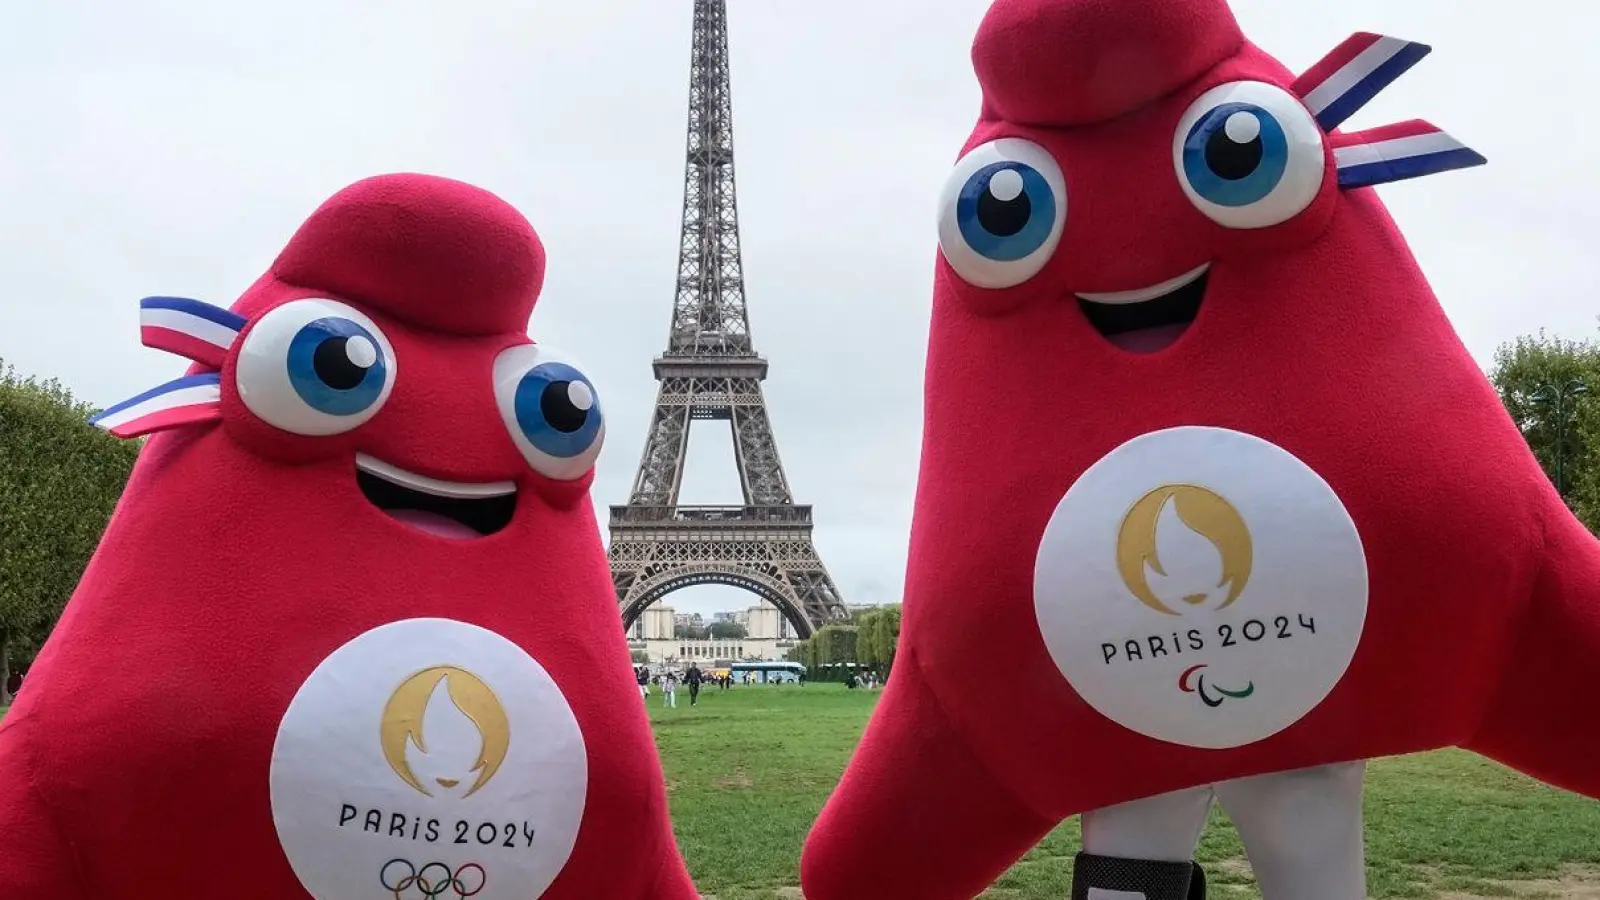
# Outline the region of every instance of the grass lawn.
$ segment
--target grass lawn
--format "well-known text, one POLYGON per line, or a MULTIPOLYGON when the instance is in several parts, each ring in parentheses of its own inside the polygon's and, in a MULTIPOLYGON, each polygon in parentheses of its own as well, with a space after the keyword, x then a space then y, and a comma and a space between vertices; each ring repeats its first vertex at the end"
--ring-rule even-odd
MULTIPOLYGON (((797 867, 802 839, 844 767, 878 695, 814 683, 804 688, 746 687, 703 693, 700 707, 688 708, 686 691, 680 691, 678 709, 662 709, 659 692, 651 694, 649 710, 660 746, 679 842, 699 887, 716 900, 771 900, 796 897, 797 867)), ((1374 898, 1433 897, 1443 900, 1506 896, 1600 900, 1600 803, 1548 788, 1469 753, 1450 751, 1374 762, 1369 771, 1366 807, 1370 892, 1374 898)), ((1069 896, 1071 857, 1077 851, 1078 831, 1075 819, 1044 840, 984 895, 985 900, 1057 900, 1069 896)), ((1258 898, 1237 836, 1218 810, 1198 854, 1207 867, 1212 897, 1224 900, 1258 898)))
MULTIPOLYGON (((650 713, 662 755, 679 842, 700 888, 718 900, 773 900, 779 889, 797 884, 797 859, 804 835, 844 767, 878 695, 814 683, 804 688, 754 686, 702 693, 700 707, 688 708, 686 691, 679 690, 679 708, 662 709, 658 692, 650 697, 650 713)), ((1600 803, 1548 788, 1466 752, 1451 751, 1375 762, 1369 770, 1366 809, 1370 892, 1374 898, 1509 896, 1600 899, 1600 803)), ((1075 819, 1038 846, 984 895, 985 900, 1058 900, 1070 895, 1070 861, 1079 843, 1075 819)), ((1199 851, 1216 898, 1258 898, 1236 834, 1218 810, 1199 851)))

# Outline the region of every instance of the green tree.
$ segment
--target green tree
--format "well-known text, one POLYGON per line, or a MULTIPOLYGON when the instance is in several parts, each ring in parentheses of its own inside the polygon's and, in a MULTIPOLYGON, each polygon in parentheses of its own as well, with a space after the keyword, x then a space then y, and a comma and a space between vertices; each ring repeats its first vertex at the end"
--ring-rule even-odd
POLYGON ((709 628, 709 637, 716 639, 742 639, 748 636, 747 628, 738 622, 730 621, 719 621, 712 624, 709 628))
POLYGON ((23 664, 47 635, 76 586, 120 496, 138 452, 138 444, 114 438, 87 424, 94 408, 77 400, 56 381, 22 376, 0 360, 0 682, 0 706, 10 702, 4 691, 15 653, 23 664))
POLYGON ((886 676, 892 667, 897 647, 901 617, 901 608, 898 604, 866 610, 853 617, 852 623, 857 632, 855 647, 855 661, 864 667, 880 672, 886 676))
POLYGON ((831 625, 818 630, 810 639, 799 642, 785 653, 785 659, 804 664, 816 680, 843 680, 851 670, 839 664, 854 663, 861 667, 872 668, 887 677, 892 668, 897 648, 902 612, 899 604, 864 611, 854 616, 850 625, 831 625), (825 670, 823 666, 836 666, 825 670))
POLYGON ((884 662, 879 631, 875 626, 882 614, 882 608, 865 611, 853 617, 853 623, 857 629, 856 657, 861 665, 870 668, 877 668, 884 662))
POLYGON ((816 636, 824 662, 839 664, 856 662, 857 627, 853 625, 831 625, 819 630, 816 636))
MULTIPOLYGON (((901 606, 897 604, 876 610, 870 624, 872 635, 870 642, 874 649, 874 667, 886 677, 892 668, 896 654, 902 615, 901 606)), ((864 632, 869 626, 861 626, 864 632)))
POLYGON ((1568 503, 1591 530, 1600 525, 1600 425, 1600 397, 1570 392, 1577 384, 1600 394, 1600 345, 1594 339, 1579 341, 1549 336, 1542 332, 1523 336, 1497 349, 1490 375, 1502 401, 1548 476, 1555 482, 1559 443, 1563 493, 1568 503), (1555 395, 1560 394, 1559 411, 1555 395))

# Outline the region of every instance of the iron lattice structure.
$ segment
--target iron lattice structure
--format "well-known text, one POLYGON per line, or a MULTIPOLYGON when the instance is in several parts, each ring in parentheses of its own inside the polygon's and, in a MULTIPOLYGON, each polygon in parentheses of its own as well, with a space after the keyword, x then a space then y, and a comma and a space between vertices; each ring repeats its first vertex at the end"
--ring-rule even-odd
POLYGON ((695 0, 685 185, 677 284, 667 351, 653 362, 659 393, 630 503, 611 507, 609 559, 625 628, 631 627, 643 610, 670 592, 694 584, 724 584, 744 588, 777 605, 804 638, 824 624, 849 618, 835 585, 813 545, 811 507, 795 504, 781 465, 761 387, 769 365, 752 347, 744 290, 736 198, 726 0, 695 0), (707 420, 730 422, 744 505, 723 507, 679 506, 678 501, 691 422, 707 420))

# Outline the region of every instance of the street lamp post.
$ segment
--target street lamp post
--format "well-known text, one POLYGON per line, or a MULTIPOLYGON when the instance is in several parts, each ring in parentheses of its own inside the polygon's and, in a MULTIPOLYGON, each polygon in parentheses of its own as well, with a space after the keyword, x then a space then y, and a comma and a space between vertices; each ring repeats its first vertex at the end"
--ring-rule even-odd
POLYGON ((1566 426, 1574 400, 1587 393, 1587 386, 1580 379, 1573 379, 1559 386, 1547 383, 1532 393, 1531 399, 1538 404, 1552 407, 1556 422, 1555 463, 1555 485, 1560 496, 1565 497, 1564 467, 1566 426))

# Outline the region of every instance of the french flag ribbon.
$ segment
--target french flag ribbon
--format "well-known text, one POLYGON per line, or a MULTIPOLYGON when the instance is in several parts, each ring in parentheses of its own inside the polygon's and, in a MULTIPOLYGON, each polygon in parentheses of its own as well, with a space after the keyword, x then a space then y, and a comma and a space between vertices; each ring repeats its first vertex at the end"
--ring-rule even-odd
POLYGON ((1484 157, 1430 123, 1419 119, 1369 130, 1333 136, 1331 140, 1340 189, 1346 190, 1405 180, 1485 164, 1484 157))
POLYGON ((221 374, 213 372, 179 378, 115 405, 91 417, 90 423, 120 438, 130 438, 158 431, 215 420, 220 417, 221 390, 220 386, 221 374))
POLYGON ((1431 52, 1431 47, 1415 42, 1369 33, 1357 33, 1348 39, 1295 81, 1291 89, 1303 101, 1325 132, 1332 132, 1431 52))
POLYGON ((227 352, 246 324, 245 318, 228 310, 195 300, 175 297, 149 297, 140 301, 141 340, 144 345, 179 355, 214 369, 221 369, 227 352))

